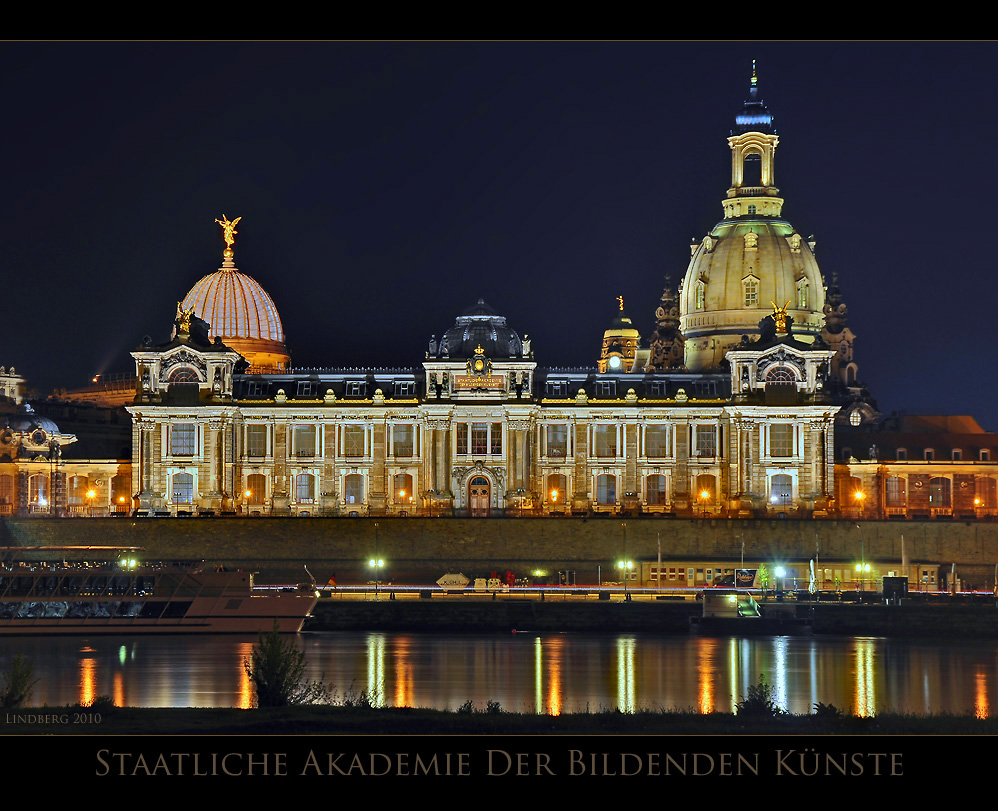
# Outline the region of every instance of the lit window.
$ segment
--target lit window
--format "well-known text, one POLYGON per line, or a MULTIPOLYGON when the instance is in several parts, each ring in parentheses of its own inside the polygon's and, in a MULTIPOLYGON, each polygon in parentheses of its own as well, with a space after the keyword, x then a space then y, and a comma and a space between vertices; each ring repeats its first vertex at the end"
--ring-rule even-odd
POLYGON ((803 278, 798 281, 796 286, 797 290, 797 300, 798 308, 803 309, 807 308, 808 290, 807 280, 803 278))
POLYGON ((267 489, 266 476, 262 474, 252 474, 247 477, 246 484, 246 492, 249 494, 245 496, 247 505, 262 505, 266 502, 267 494, 267 489))
POLYGON ((247 452, 248 456, 254 458, 261 458, 266 456, 267 452, 267 442, 268 426, 260 424, 252 424, 246 426, 247 452))
POLYGON ((401 381, 395 381, 395 398, 412 398, 415 394, 415 383, 410 381, 403 382, 401 381))
POLYGON ((788 506, 792 504, 792 476, 785 474, 779 474, 771 477, 771 494, 770 501, 773 506, 788 506))
POLYGON ((795 384, 797 379, 793 372, 789 368, 783 367, 776 367, 767 374, 766 379, 766 383, 785 384, 795 384))
POLYGON ((647 490, 647 503, 650 505, 662 505, 666 504, 666 478, 664 475, 656 474, 648 476, 646 480, 647 490))
POLYGON ((364 476, 360 474, 351 474, 344 477, 344 501, 348 504, 362 504, 364 501, 364 476))
POLYGON ((393 426, 393 455, 397 457, 409 457, 413 456, 415 426, 404 424, 393 426))
POLYGON ((594 427, 594 434, 595 456, 600 457, 615 457, 617 454, 617 425, 598 425, 594 427))
POLYGON ((193 456, 195 453, 196 441, 196 427, 194 423, 174 424, 171 429, 171 453, 175 456, 193 456))
POLYGON ((770 427, 770 457, 793 457, 793 424, 775 424, 770 427))
POLYGON ((647 457, 658 458, 667 457, 671 455, 671 445, 668 425, 647 425, 645 435, 645 452, 647 457))
POLYGON ((930 491, 930 506, 938 508, 947 508, 951 507, 951 482, 949 478, 941 477, 934 477, 929 481, 930 491))
POLYGON ((547 457, 563 458, 567 456, 568 448, 568 426, 563 424, 547 426, 547 457))
POLYGON ((743 284, 744 298, 744 306, 749 307, 755 307, 758 303, 758 285, 756 280, 750 277, 744 280, 743 284))
POLYGON ((293 438, 295 455, 300 458, 310 458, 315 456, 316 450, 316 425, 296 425, 293 430, 293 438))
POLYGON ((488 453, 488 423, 472 423, 471 432, 471 453, 474 455, 484 455, 488 453))
POLYGON ((696 439, 696 455, 699 457, 712 457, 716 456, 716 432, 714 426, 701 425, 697 425, 695 437, 696 439))
POLYGON ((193 475, 185 473, 178 473, 173 476, 173 484, 172 488, 173 498, 173 503, 178 504, 189 505, 193 503, 193 475))
POLYGON ((862 414, 857 410, 855 410, 849 414, 849 421, 850 425, 855 426, 859 426, 862 421, 862 414))
POLYGON ((349 457, 362 457, 365 453, 365 427, 362 425, 346 425, 343 429, 343 455, 349 457))
POLYGON ((295 477, 296 502, 301 503, 313 503, 315 498, 315 477, 310 474, 300 474, 295 477))
POLYGON ((906 481, 904 477, 888 477, 886 481, 886 506, 894 508, 902 508, 906 506, 906 481))
POLYGON ((996 500, 996 483, 994 479, 983 477, 978 477, 976 481, 976 491, 975 506, 986 509, 993 510, 998 506, 998 500, 996 500))
POLYGON ((704 309, 705 303, 705 286, 703 281, 698 280, 695 284, 694 290, 695 302, 695 308, 699 310, 704 309))

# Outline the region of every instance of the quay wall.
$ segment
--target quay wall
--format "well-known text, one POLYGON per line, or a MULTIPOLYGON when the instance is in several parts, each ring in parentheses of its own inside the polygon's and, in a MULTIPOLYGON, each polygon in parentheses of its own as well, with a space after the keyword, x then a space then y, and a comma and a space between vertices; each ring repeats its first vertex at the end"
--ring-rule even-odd
POLYGON ((397 582, 433 582, 446 571, 462 571, 469 577, 486 576, 492 571, 525 575, 536 568, 575 571, 578 584, 612 579, 612 564, 624 556, 635 561, 656 561, 659 542, 663 560, 739 561, 744 540, 745 562, 807 562, 818 551, 823 565, 865 560, 883 568, 898 568, 902 557, 902 537, 911 564, 955 565, 963 581, 979 588, 992 588, 998 555, 998 521, 890 521, 614 518, 290 518, 193 517, 187 518, 6 518, 0 519, 0 544, 10 546, 110 545, 144 547, 146 558, 203 560, 276 572, 299 572, 305 563, 319 580, 336 573, 340 583, 370 580, 367 561, 376 556, 389 562, 386 574, 397 582))

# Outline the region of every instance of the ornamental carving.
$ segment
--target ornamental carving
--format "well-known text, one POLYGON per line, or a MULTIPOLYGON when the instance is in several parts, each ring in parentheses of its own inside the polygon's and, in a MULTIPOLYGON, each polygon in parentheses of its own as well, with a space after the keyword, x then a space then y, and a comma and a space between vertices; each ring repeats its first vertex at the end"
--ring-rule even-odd
POLYGON ((160 371, 160 382, 166 382, 170 376, 171 372, 178 366, 186 366, 191 367, 199 372, 199 376, 201 380, 205 379, 207 371, 206 363, 197 355, 187 350, 182 351, 163 359, 160 371))

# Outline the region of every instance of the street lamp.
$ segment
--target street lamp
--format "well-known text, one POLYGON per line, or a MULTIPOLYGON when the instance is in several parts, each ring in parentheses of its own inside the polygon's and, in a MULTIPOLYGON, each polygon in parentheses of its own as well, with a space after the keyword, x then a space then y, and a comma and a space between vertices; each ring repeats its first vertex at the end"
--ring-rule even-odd
POLYGON ((854 494, 854 499, 855 499, 860 511, 860 516, 862 519, 863 511, 863 507, 865 495, 862 491, 857 490, 854 494))
POLYGON ((859 573, 860 579, 860 590, 865 591, 864 582, 866 577, 871 570, 870 564, 863 562, 855 564, 855 570, 859 573))
POLYGON ((633 567, 633 563, 627 559, 627 545, 626 522, 621 523, 623 538, 623 559, 618 563, 618 567, 622 572, 624 576, 624 585, 625 601, 630 601, 630 596, 628 588, 628 582, 631 568, 633 567))
POLYGON ((93 489, 89 489, 86 494, 89 502, 89 514, 91 518, 93 515, 93 500, 96 495, 96 491, 93 489))
POLYGON ((707 503, 710 497, 710 492, 707 490, 702 490, 700 494, 701 503, 702 509, 702 513, 704 518, 706 517, 707 507, 707 503))

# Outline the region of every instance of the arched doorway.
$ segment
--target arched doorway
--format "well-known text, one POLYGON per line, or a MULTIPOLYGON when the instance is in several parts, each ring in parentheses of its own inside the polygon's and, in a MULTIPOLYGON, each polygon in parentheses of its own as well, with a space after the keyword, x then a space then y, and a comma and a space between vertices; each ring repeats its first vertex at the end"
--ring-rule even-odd
POLYGON ((469 484, 469 497, 468 502, 470 515, 473 517, 488 517, 490 506, 490 497, 491 489, 490 484, 487 478, 483 476, 474 476, 469 484))

